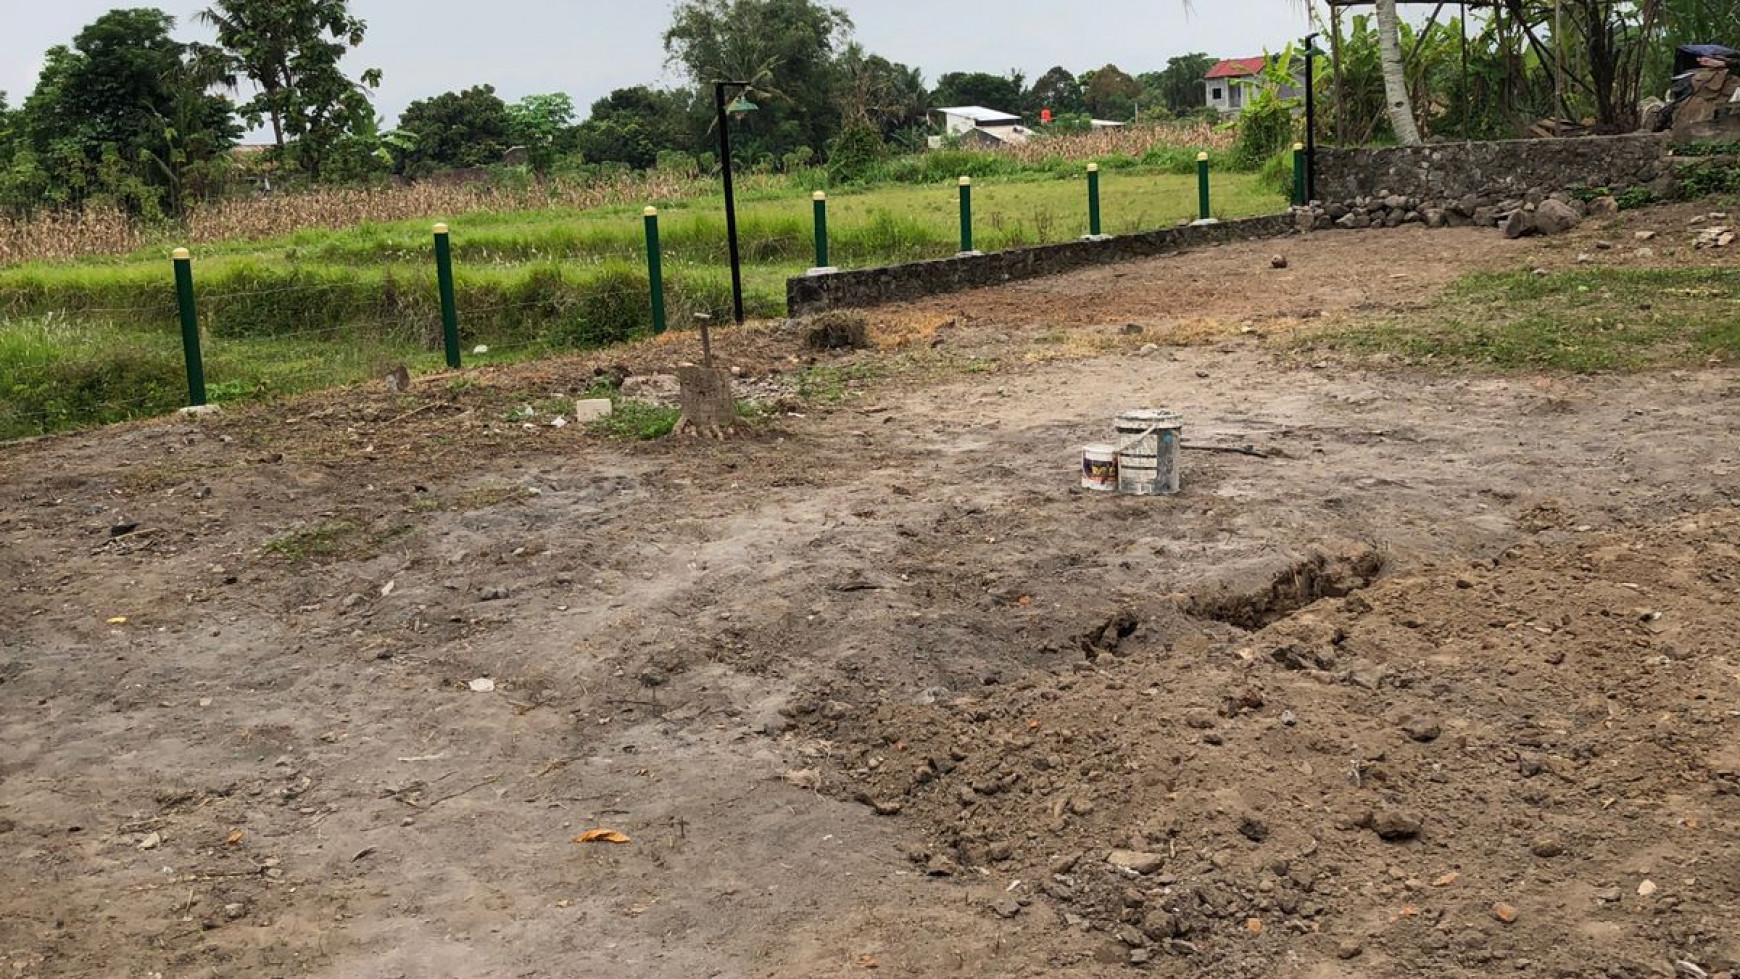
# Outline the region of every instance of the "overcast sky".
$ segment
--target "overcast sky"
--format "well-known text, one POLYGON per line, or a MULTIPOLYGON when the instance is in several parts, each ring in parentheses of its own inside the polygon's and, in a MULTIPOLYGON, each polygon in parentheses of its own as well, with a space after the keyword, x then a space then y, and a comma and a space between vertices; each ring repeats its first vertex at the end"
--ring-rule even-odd
MULTIPOLYGON (((391 123, 410 100, 488 82, 510 101, 528 94, 565 91, 582 107, 614 89, 639 84, 675 84, 680 80, 665 67, 660 35, 670 20, 671 0, 352 0, 351 8, 370 23, 369 39, 348 61, 351 68, 381 67, 386 78, 376 97, 379 112, 391 123)), ((1162 68, 1169 57, 1199 49, 1221 57, 1254 56, 1307 32, 1304 9, 1292 0, 1197 0, 1188 17, 1177 0, 837 0, 855 21, 857 38, 871 51, 923 69, 928 83, 947 70, 1024 71, 1029 81, 1056 63, 1079 72, 1111 62, 1132 73, 1162 68)), ((15 107, 33 87, 45 48, 70 41, 80 28, 115 6, 157 6, 178 19, 178 36, 189 40, 202 35, 192 16, 206 0, 175 0, 118 5, 111 0, 5 1, 4 27, 0 32, 0 87, 15 107)))

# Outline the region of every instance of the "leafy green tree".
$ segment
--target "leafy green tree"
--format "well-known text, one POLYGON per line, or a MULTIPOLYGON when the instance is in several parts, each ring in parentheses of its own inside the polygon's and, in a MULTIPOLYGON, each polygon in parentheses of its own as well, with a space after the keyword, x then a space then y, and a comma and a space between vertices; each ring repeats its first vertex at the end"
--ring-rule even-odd
POLYGON ((1011 72, 1007 77, 978 72, 966 73, 954 72, 942 75, 931 95, 931 108, 966 106, 977 106, 1012 113, 1019 113, 1024 103, 1024 77, 1018 72, 1011 72))
POLYGON ((17 136, 15 131, 16 121, 16 114, 9 106, 7 93, 0 91, 0 174, 9 168, 16 153, 17 136))
MULTIPOLYGON (((857 43, 847 45, 837 60, 838 80, 836 86, 838 109, 846 129, 861 125, 874 130, 882 141, 886 141, 924 125, 927 113, 927 91, 920 71, 867 52, 857 43)), ((862 137, 854 135, 854 145, 862 145, 862 137)))
POLYGON ((47 53, 37 87, 14 119, 15 151, 8 184, 13 192, 33 186, 46 202, 69 205, 100 199, 148 216, 181 209, 187 196, 207 191, 240 133, 229 101, 206 92, 208 80, 195 50, 169 36, 175 21, 158 9, 113 9, 82 30, 70 46, 56 46, 47 53))
POLYGON ((1136 103, 1143 90, 1140 83, 1115 65, 1109 64, 1084 76, 1084 99, 1089 112, 1099 119, 1126 120, 1133 116, 1136 103))
POLYGON ((537 173, 547 173, 554 164, 556 156, 572 133, 576 109, 572 98, 563 92, 527 96, 507 107, 510 143, 527 150, 530 165, 537 173))
POLYGON ((750 97, 761 110, 733 124, 734 146, 745 160, 784 154, 800 146, 825 146, 841 128, 836 105, 837 72, 834 57, 849 41, 853 24, 845 11, 810 0, 679 0, 663 40, 670 63, 680 65, 705 98, 706 113, 696 113, 698 135, 710 135, 713 81, 722 80, 753 82, 750 97))
POLYGON ((1169 59, 1166 70, 1142 74, 1138 79, 1143 88, 1143 106, 1162 107, 1174 115, 1184 115, 1202 108, 1205 103, 1204 78, 1218 61, 1207 53, 1191 53, 1169 59))
POLYGON ((689 145, 689 103, 693 100, 681 93, 657 90, 644 86, 615 90, 593 104, 589 117, 575 132, 575 146, 589 162, 620 162, 641 170, 656 166, 660 151, 686 149, 689 145))
POLYGON ((361 45, 367 33, 367 23, 351 14, 347 0, 219 0, 198 15, 200 20, 214 28, 231 82, 239 76, 251 80, 259 92, 239 110, 253 126, 269 120, 278 151, 310 175, 318 178, 324 157, 341 138, 356 130, 370 128, 375 122, 367 91, 380 85, 381 71, 370 68, 355 82, 344 73, 339 63, 348 50, 361 45))
POLYGON ((1050 109, 1055 116, 1073 115, 1085 111, 1086 106, 1082 84, 1074 74, 1060 65, 1050 69, 1036 80, 1026 95, 1023 107, 1030 116, 1037 117, 1046 109, 1050 109))
POLYGON ((509 144, 512 121, 507 104, 497 96, 493 86, 481 85, 459 92, 451 92, 410 103, 399 119, 399 132, 411 137, 410 147, 404 154, 405 172, 417 176, 441 168, 467 168, 499 163, 509 144))
POLYGON ((402 130, 382 131, 379 120, 369 117, 360 120, 330 145, 322 164, 322 179, 334 183, 359 184, 382 181, 397 170, 406 170, 411 154, 417 146, 417 137, 402 130))

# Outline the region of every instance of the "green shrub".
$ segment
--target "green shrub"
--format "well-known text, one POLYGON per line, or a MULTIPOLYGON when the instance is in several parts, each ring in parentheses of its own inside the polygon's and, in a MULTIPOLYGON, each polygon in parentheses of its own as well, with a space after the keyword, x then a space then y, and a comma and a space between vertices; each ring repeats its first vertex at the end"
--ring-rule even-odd
POLYGON ((1257 178, 1263 189, 1270 190, 1291 202, 1294 189, 1294 154, 1292 149, 1288 148, 1272 155, 1264 161, 1257 174, 1257 178))
POLYGON ((1708 159, 1680 169, 1677 174, 1677 195, 1684 200, 1694 200, 1702 197, 1740 193, 1740 166, 1708 159))
POLYGON ((1182 146, 1165 145, 1153 147, 1143 154, 1142 163, 1146 166, 1155 168, 1167 173, 1187 175, 1195 172, 1198 151, 1182 146))
POLYGON ((832 184, 846 184, 865 179, 886 158, 887 150, 880 133, 873 127, 865 125, 853 125, 846 128, 828 144, 827 175, 832 184))

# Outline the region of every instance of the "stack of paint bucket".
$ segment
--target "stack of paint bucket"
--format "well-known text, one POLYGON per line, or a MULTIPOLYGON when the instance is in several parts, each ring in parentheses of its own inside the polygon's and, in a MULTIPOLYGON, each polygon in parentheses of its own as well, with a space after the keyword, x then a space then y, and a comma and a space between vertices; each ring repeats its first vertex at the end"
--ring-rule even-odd
POLYGON ((1126 412, 1117 417, 1115 424, 1116 444, 1095 444, 1084 447, 1082 484, 1084 489, 1101 492, 1119 492, 1131 495, 1170 495, 1180 491, 1178 457, 1183 422, 1177 413, 1163 410, 1145 409, 1126 412))

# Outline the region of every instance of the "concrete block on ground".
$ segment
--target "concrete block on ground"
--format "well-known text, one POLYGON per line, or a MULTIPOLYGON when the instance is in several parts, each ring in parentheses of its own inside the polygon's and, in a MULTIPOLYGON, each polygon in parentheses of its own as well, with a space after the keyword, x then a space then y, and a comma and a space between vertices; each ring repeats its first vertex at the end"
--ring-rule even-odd
POLYGON ((584 424, 608 418, 613 414, 613 403, 608 399, 587 399, 577 401, 575 407, 575 415, 578 422, 584 424))

